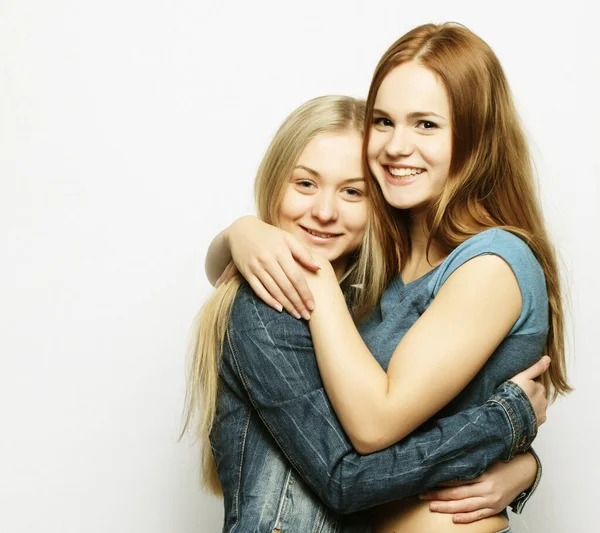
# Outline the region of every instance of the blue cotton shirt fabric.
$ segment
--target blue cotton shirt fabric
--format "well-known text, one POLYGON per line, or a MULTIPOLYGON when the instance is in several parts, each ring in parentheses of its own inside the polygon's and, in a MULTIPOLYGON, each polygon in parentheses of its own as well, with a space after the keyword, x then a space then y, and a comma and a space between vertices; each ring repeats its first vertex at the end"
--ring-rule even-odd
POLYGON ((427 274, 411 283, 404 284, 400 276, 396 277, 385 292, 377 308, 359 329, 363 338, 382 367, 386 370, 395 349, 406 333, 430 305, 444 283, 456 270, 468 261, 479 256, 491 254, 499 256, 510 266, 516 277, 522 296, 522 311, 507 336, 494 352, 479 373, 456 398, 437 414, 436 418, 450 415, 459 411, 484 403, 501 383, 535 363, 542 356, 547 337, 549 320, 548 300, 543 270, 531 250, 523 240, 509 232, 495 228, 473 236, 459 246, 439 265, 427 274))

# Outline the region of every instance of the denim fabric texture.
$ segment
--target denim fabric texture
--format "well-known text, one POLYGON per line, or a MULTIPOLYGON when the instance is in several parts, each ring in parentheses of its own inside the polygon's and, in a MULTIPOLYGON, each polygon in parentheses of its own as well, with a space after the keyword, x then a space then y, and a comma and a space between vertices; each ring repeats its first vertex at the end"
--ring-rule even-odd
MULTIPOLYGON (((453 403, 404 440, 382 451, 364 456, 357 454, 342 429, 323 388, 315 358, 309 329, 306 323, 267 307, 244 282, 237 295, 225 342, 220 370, 221 383, 215 428, 210 438, 223 488, 225 511, 223 532, 321 532, 367 533, 370 529, 368 514, 361 511, 382 503, 416 494, 446 481, 474 479, 496 461, 505 460, 529 448, 537 432, 536 417, 528 398, 515 383, 503 381, 540 357, 544 336, 523 335, 524 342, 508 339, 499 347, 514 367, 509 369, 493 355, 480 374, 478 386, 466 388, 453 403)), ((361 329, 367 344, 385 369, 395 347, 404 334, 426 308, 435 291, 434 279, 440 267, 406 287, 397 281, 390 286, 377 310, 361 329), (381 333, 389 321, 390 326, 385 335, 395 335, 394 339, 382 338, 381 333)))

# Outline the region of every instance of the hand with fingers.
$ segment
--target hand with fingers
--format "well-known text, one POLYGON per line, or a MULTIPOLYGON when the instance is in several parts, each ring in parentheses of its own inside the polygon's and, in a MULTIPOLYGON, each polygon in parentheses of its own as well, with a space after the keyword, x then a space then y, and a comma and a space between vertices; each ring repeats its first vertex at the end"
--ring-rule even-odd
POLYGON ((319 266, 315 261, 308 249, 293 236, 285 231, 265 223, 255 217, 243 217, 232 224, 228 231, 229 246, 235 267, 227 268, 218 282, 223 282, 235 273, 234 268, 246 279, 256 294, 268 305, 279 311, 284 309, 297 318, 310 319, 310 313, 314 308, 314 300, 301 266, 313 272, 319 271, 319 266))
MULTIPOLYGON (((494 465, 476 479, 466 482, 451 482, 439 488, 420 495, 420 499, 430 501, 430 511, 453 514, 453 523, 470 523, 497 514, 507 507, 519 494, 531 487, 537 475, 537 461, 531 453, 524 453, 516 456, 508 462, 494 465)), ((546 412, 548 405, 546 390, 543 384, 536 380, 549 368, 550 358, 545 354, 540 360, 525 370, 509 379, 521 388, 529 398, 536 415, 538 427, 546 421, 546 412)))
POLYGON ((546 420, 546 412, 548 405, 547 392, 544 386, 540 381, 536 381, 548 368, 551 361, 549 355, 544 355, 542 358, 530 367, 511 378, 510 381, 518 385, 525 393, 528 397, 536 414, 538 427, 542 425, 546 420))
POLYGON ((498 514, 512 502, 524 491, 532 486, 537 474, 537 461, 531 453, 524 453, 515 457, 507 463, 498 463, 490 467, 484 474, 469 482, 455 482, 446 484, 442 487, 420 495, 420 499, 430 502, 429 506, 431 511, 452 514, 454 523, 469 523, 498 514))

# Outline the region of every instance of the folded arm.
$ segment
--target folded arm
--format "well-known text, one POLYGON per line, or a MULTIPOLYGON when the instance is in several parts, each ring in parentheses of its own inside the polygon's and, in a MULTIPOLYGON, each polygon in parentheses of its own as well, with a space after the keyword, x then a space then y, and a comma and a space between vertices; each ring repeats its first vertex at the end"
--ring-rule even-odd
POLYGON ((279 314, 261 303, 247 286, 242 286, 227 337, 224 357, 230 357, 251 402, 267 428, 290 462, 325 503, 340 513, 351 513, 389 501, 413 495, 448 481, 473 479, 482 474, 487 467, 499 460, 508 460, 517 453, 528 449, 537 431, 536 416, 528 399, 520 387, 511 382, 502 384, 484 406, 461 412, 451 417, 429 422, 416 432, 385 450, 368 455, 360 455, 353 448, 342 428, 324 391, 315 360, 310 332, 306 324, 286 314, 279 314))

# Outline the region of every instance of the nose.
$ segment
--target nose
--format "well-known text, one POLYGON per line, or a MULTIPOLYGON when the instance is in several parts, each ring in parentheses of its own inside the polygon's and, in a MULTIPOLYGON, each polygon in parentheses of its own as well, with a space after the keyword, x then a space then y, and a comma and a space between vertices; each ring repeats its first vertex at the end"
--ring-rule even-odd
POLYGON ((312 210, 312 216, 320 222, 320 223, 325 224, 333 222, 337 220, 338 212, 336 203, 335 194, 325 191, 321 191, 319 194, 315 195, 312 210))
POLYGON ((385 147, 386 154, 389 158, 393 159, 404 156, 407 156, 411 154, 414 148, 410 135, 406 128, 398 125, 394 130, 393 134, 388 141, 385 147))

